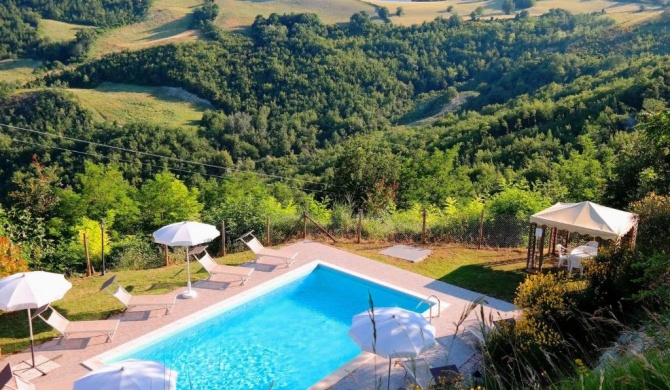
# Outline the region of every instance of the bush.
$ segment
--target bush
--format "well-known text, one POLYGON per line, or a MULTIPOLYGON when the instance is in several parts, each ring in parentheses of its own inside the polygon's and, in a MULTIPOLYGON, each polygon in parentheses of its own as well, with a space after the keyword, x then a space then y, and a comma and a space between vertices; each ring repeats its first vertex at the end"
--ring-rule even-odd
POLYGON ((161 253, 156 244, 143 240, 136 236, 127 236, 120 241, 114 244, 109 256, 110 260, 110 266, 114 268, 123 269, 136 270, 161 267, 164 263, 161 253))
POLYGON ((640 251, 650 255, 655 252, 670 254, 670 196, 663 196, 652 193, 641 200, 631 204, 631 210, 639 215, 637 241, 637 247, 640 251))
POLYGON ((643 274, 639 266, 633 266, 637 263, 641 263, 643 257, 641 253, 627 248, 623 248, 609 253, 599 255, 591 262, 588 273, 589 277, 586 293, 592 309, 603 308, 621 313, 633 314, 638 305, 633 303, 633 298, 639 291, 642 284, 640 280, 643 274))

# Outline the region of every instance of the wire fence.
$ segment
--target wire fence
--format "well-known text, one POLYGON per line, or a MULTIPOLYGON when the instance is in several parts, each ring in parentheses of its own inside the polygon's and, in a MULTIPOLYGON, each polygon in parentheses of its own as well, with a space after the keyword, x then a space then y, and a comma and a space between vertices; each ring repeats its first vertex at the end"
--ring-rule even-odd
MULTIPOLYGON (((478 215, 456 216, 420 211, 416 213, 380 216, 367 216, 361 213, 340 215, 332 214, 328 218, 311 216, 305 213, 300 216, 282 217, 273 219, 267 218, 264 224, 258 223, 254 226, 247 226, 248 230, 240 231, 226 230, 226 252, 236 252, 248 249, 236 238, 252 229, 255 236, 265 245, 278 245, 294 239, 311 239, 359 242, 366 241, 381 241, 420 244, 442 243, 447 244, 455 243, 474 248, 517 248, 527 246, 529 230, 528 219, 510 215, 487 215, 483 212, 478 215)), ((212 244, 212 249, 221 253, 221 242, 212 244)))

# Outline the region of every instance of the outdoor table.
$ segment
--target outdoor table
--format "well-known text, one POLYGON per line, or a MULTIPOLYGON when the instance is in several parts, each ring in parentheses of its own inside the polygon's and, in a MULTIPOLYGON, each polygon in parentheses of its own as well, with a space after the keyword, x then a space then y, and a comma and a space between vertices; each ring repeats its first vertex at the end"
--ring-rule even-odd
POLYGON ((597 254, 597 248, 592 247, 584 245, 573 248, 570 253, 568 262, 569 266, 569 273, 572 269, 576 264, 577 265, 576 269, 581 267, 581 262, 583 259, 594 258, 597 254))

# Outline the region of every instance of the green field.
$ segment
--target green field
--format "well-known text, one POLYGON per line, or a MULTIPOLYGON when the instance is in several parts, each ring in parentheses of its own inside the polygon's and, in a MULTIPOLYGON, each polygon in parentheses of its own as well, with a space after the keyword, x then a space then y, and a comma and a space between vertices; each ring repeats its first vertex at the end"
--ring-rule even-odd
POLYGON ((46 19, 40 19, 38 31, 39 31, 41 37, 47 38, 54 42, 67 42, 75 39, 75 34, 81 29, 86 29, 92 27, 68 23, 46 19))
MULTIPOLYGON (((257 15, 268 16, 273 13, 316 13, 322 21, 328 24, 347 22, 354 13, 366 10, 377 22, 376 9, 382 6, 388 7, 392 14, 391 21, 396 24, 406 25, 419 24, 425 21, 431 21, 438 17, 448 18, 454 12, 469 20, 470 13, 480 6, 485 10, 481 18, 509 18, 501 10, 502 0, 478 1, 463 1, 451 0, 428 2, 404 2, 377 0, 217 0, 221 10, 217 22, 222 28, 234 30, 244 29, 252 24, 257 15), (400 17, 395 16, 396 7, 403 7, 405 14, 400 17), (453 7, 452 13, 446 12, 449 6, 453 7)), ((138 23, 107 31, 100 37, 92 50, 92 56, 98 57, 107 53, 125 50, 137 50, 166 43, 175 42, 193 41, 199 38, 198 32, 189 29, 191 14, 194 8, 202 4, 202 0, 156 0, 145 19, 138 23)), ((618 22, 624 24, 634 24, 648 19, 660 13, 660 9, 647 5, 645 12, 639 12, 639 3, 624 3, 602 0, 545 0, 539 2, 529 12, 534 15, 543 14, 554 8, 563 8, 575 13, 599 12, 603 10, 618 22)), ((65 37, 69 34, 73 36, 76 26, 62 23, 69 32, 55 33, 54 36, 65 37)), ((47 22, 44 30, 52 30, 56 28, 55 22, 47 22)))
POLYGON ((90 110, 98 121, 115 121, 122 124, 131 122, 144 121, 158 125, 189 127, 195 129, 202 117, 203 111, 211 107, 205 102, 200 102, 194 96, 179 90, 162 87, 144 87, 133 85, 104 83, 95 89, 72 89, 68 90, 78 97, 83 107, 90 110))
POLYGON ((189 30, 190 16, 194 8, 202 4, 203 0, 156 0, 145 18, 141 22, 111 30, 98 39, 92 50, 92 56, 99 56, 107 53, 125 50, 137 50, 174 41, 191 41, 198 38, 197 31, 189 30))
POLYGON ((8 60, 0 61, 0 81, 5 82, 16 82, 23 83, 31 80, 35 78, 33 71, 41 65, 41 62, 28 59, 21 59, 19 60, 8 60))

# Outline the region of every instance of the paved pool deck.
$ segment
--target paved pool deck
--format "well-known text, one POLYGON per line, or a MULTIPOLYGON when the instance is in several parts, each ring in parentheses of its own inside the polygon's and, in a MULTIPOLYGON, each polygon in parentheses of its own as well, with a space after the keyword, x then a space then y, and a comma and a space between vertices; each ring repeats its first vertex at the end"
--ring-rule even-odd
MULTIPOLYGON (((246 265, 257 268, 245 286, 224 277, 215 281, 194 283, 193 287, 198 293, 198 298, 187 300, 178 298, 171 315, 164 315, 164 310, 143 311, 139 308, 116 316, 121 322, 112 342, 107 343, 104 335, 88 338, 55 339, 36 346, 36 354, 49 358, 59 357, 56 361, 60 366, 47 374, 32 380, 38 390, 58 390, 71 389, 74 381, 90 372, 82 363, 100 354, 127 343, 141 340, 144 335, 191 315, 280 276, 312 261, 320 260, 346 269, 425 296, 436 295, 441 302, 442 310, 439 317, 431 319, 437 330, 437 346, 424 355, 432 366, 454 364, 467 374, 477 359, 476 351, 461 338, 461 330, 456 334, 456 323, 472 301, 481 298, 481 294, 454 286, 335 248, 318 242, 304 241, 285 246, 284 250, 298 253, 296 262, 288 269, 282 263, 263 259, 257 264, 246 265)), ((363 353, 358 360, 359 364, 352 365, 313 388, 341 390, 358 389, 375 389, 375 380, 382 378, 385 389, 388 366, 388 360, 363 353)), ((508 318, 516 315, 516 309, 512 304, 490 297, 485 297, 484 312, 486 318, 508 318)), ((391 375, 391 388, 396 389, 409 387, 405 369, 393 363, 391 375)), ((14 365, 31 358, 29 349, 21 353, 2 357, 2 363, 8 362, 14 365)), ((171 293, 177 295, 185 290, 181 288, 171 293)), ((473 312, 468 322, 476 321, 473 312)), ((101 283, 110 276, 99 277, 101 283)))

